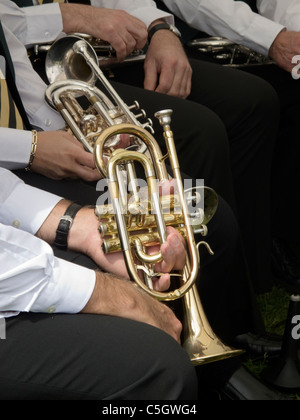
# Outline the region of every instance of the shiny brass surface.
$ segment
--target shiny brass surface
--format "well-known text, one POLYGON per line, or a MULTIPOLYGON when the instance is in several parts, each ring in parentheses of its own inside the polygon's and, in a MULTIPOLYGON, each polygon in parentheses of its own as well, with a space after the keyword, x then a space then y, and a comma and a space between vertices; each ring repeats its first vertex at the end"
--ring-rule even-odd
POLYGON ((190 49, 206 55, 222 65, 235 68, 240 68, 252 66, 260 66, 273 64, 273 62, 270 58, 251 49, 243 45, 238 44, 222 37, 209 37, 205 38, 199 38, 188 42, 187 45, 190 49))
POLYGON ((212 329, 208 321, 202 305, 200 299, 196 286, 193 286, 183 297, 184 301, 183 310, 184 310, 183 337, 182 345, 189 355, 191 362, 195 365, 200 365, 215 362, 233 357, 239 356, 245 352, 243 350, 235 349, 223 343, 212 329))
MULTIPOLYGON (((60 39, 51 45, 47 54, 45 63, 47 76, 50 83, 45 92, 45 98, 48 104, 59 112, 65 120, 67 126, 88 152, 93 153, 95 142, 101 132, 110 126, 125 123, 134 124, 153 132, 151 119, 146 119, 144 123, 140 122, 139 118, 146 118, 146 113, 140 107, 136 100, 131 106, 127 106, 113 88, 98 65, 97 55, 91 45, 77 36, 68 36, 60 39), (96 86, 96 82, 100 84, 101 89, 96 86), (138 114, 133 113, 138 110, 138 114)), ((113 149, 117 147, 120 142, 120 137, 113 137, 105 147, 105 155, 109 157, 113 149)), ((141 152, 145 152, 144 145, 131 138, 131 145, 141 152)))

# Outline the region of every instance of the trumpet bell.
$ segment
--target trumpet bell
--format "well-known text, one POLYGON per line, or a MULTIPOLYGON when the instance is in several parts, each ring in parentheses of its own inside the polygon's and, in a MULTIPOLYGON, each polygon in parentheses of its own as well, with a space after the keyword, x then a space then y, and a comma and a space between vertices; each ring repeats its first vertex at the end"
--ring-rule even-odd
POLYGON ((196 286, 193 286, 188 293, 184 295, 184 313, 183 336, 182 345, 188 354, 191 361, 195 366, 211 363, 238 356, 243 354, 245 350, 235 349, 230 347, 223 343, 217 336, 212 329, 207 319, 197 291, 196 286))
MULTIPOLYGON (((75 79, 83 81, 91 85, 96 84, 97 77, 88 64, 83 56, 73 51, 73 46, 76 41, 82 40, 82 38, 75 36, 67 36, 56 41, 49 50, 46 57, 45 68, 47 77, 50 83, 57 81, 64 80, 75 79)), ((98 63, 98 58, 94 49, 87 42, 86 45, 89 53, 93 58, 96 64, 98 63)))

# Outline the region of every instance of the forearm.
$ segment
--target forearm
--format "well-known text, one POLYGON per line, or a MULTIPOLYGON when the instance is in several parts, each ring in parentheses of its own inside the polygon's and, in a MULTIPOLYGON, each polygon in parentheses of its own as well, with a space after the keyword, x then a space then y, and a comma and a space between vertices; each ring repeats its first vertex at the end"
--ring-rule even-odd
POLYGON ((63 28, 63 32, 68 33, 76 32, 91 33, 86 30, 93 19, 93 7, 80 4, 69 4, 63 3, 59 5, 61 13, 62 19, 63 28))

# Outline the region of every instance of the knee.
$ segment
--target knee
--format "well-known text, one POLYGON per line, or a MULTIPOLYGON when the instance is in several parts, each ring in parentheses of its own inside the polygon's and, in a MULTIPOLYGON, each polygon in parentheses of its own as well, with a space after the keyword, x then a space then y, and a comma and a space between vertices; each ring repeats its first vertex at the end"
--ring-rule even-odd
POLYGON ((247 73, 244 73, 244 81, 242 90, 238 92, 240 101, 241 101, 241 112, 243 108, 244 115, 248 115, 252 118, 255 117, 258 123, 262 123, 267 127, 270 123, 273 127, 279 119, 280 113, 280 105, 278 96, 274 88, 267 82, 261 78, 247 73), (240 92, 244 92, 241 96, 240 92))
MULTIPOLYGON (((198 397, 198 383, 195 369, 190 361, 188 356, 184 349, 177 345, 175 341, 171 339, 174 342, 168 342, 168 351, 160 352, 156 350, 156 386, 161 387, 159 399, 172 400, 196 400, 198 397)), ((169 341, 169 337, 166 338, 169 341)))

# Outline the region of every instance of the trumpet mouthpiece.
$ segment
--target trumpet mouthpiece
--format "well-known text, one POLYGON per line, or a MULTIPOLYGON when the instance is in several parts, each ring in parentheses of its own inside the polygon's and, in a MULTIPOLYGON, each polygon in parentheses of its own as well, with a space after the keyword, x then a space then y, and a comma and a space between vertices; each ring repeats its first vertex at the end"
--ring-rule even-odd
POLYGON ((82 40, 80 40, 76 41, 73 45, 73 51, 76 53, 81 53, 81 52, 86 50, 87 49, 87 45, 86 41, 82 40))
POLYGON ((157 112, 154 114, 155 116, 159 121, 161 125, 162 126, 169 125, 171 122, 171 115, 172 117, 173 110, 169 109, 165 109, 167 110, 162 110, 157 112))

